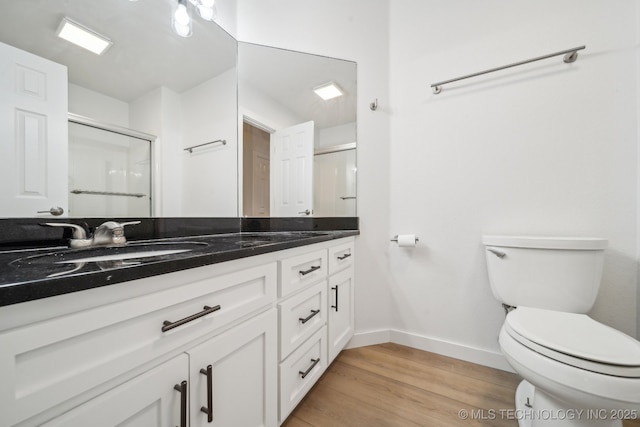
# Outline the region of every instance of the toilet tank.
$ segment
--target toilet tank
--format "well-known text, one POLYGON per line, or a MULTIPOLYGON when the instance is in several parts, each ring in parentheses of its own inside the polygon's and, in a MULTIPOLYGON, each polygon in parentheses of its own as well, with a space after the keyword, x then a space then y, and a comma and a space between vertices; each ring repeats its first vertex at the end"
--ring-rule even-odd
POLYGON ((601 281, 604 258, 604 251, 607 245, 607 240, 598 238, 535 237, 519 236, 483 236, 489 278, 492 291, 496 299, 509 306, 526 306, 575 313, 585 313, 591 309, 597 296, 601 281))

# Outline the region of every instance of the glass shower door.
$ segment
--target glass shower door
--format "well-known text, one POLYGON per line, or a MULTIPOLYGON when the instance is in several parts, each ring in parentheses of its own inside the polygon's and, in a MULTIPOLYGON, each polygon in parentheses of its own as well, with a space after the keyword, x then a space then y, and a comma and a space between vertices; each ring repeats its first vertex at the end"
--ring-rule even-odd
POLYGON ((69 216, 80 217, 151 217, 151 140, 143 139, 96 127, 69 121, 69 216))
POLYGON ((314 155, 314 216, 356 216, 356 149, 350 149, 314 155))

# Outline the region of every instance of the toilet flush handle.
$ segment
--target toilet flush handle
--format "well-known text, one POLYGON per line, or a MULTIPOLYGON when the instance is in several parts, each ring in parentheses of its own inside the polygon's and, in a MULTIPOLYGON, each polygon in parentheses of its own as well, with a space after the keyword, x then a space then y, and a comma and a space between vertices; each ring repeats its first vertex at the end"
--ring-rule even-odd
POLYGON ((506 255, 507 254, 503 252, 492 248, 487 248, 487 250, 497 256, 498 258, 503 259, 506 255))

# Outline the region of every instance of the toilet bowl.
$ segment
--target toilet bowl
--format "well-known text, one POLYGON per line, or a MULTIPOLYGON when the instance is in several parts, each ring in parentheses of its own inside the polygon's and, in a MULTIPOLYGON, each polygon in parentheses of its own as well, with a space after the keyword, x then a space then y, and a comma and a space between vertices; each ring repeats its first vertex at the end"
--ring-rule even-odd
POLYGON ((523 379, 516 392, 516 417, 521 427, 552 426, 622 426, 621 419, 640 418, 640 342, 631 337, 598 322, 583 314, 592 307, 599 286, 604 248, 603 239, 542 238, 487 236, 482 240, 486 247, 489 276, 493 293, 505 306, 516 307, 508 313, 499 334, 500 347, 508 362, 523 379))
POLYGON ((501 350, 513 368, 532 386, 523 385, 516 403, 522 414, 521 426, 553 425, 598 426, 621 426, 620 418, 637 418, 640 413, 640 342, 616 330, 601 324, 582 314, 565 313, 524 307, 520 307, 508 314, 499 336, 501 350))

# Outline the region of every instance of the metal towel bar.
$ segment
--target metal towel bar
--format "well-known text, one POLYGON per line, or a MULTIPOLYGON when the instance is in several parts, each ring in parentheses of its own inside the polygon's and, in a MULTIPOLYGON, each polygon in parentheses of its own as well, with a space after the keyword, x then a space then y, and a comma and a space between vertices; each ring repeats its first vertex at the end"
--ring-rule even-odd
POLYGON ((197 145, 189 147, 184 149, 184 151, 189 151, 189 153, 193 153, 193 149, 208 145, 210 145, 216 143, 222 143, 222 145, 226 145, 227 144, 226 140, 222 139, 218 139, 218 140, 213 141, 197 145))
POLYGON ((101 191, 79 190, 71 190, 70 192, 73 194, 87 194, 96 195, 117 196, 134 197, 141 198, 147 196, 142 193, 135 193, 115 192, 101 191))
POLYGON ((572 63, 577 59, 578 55, 577 51, 585 49, 587 46, 581 46, 576 48, 568 49, 554 53, 514 63, 463 76, 431 84, 431 87, 434 94, 439 94, 442 90, 442 85, 465 79, 513 67, 561 55, 564 55, 564 63, 572 63))

